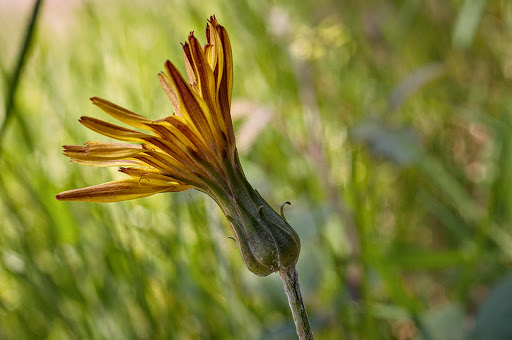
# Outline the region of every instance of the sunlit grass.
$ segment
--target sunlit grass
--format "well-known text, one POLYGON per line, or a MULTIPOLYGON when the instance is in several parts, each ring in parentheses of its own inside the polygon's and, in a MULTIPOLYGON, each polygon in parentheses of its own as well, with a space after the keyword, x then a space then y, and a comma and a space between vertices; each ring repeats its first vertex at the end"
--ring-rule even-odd
MULTIPOLYGON (((288 2, 155 1, 148 5, 141 2, 77 2, 67 6, 50 0, 44 4, 25 69, 21 74, 14 112, 22 120, 11 119, 2 138, 0 162, 0 338, 13 339, 151 339, 158 338, 181 339, 294 339, 295 332, 278 277, 257 278, 246 270, 218 208, 197 191, 104 205, 57 202, 54 197, 57 192, 120 178, 115 169, 93 169, 72 164, 61 154, 61 145, 102 138, 78 125, 77 119, 83 114, 109 120, 87 99, 98 95, 154 119, 171 114, 171 107, 156 77, 166 59, 182 57, 179 43, 189 30, 204 31, 204 19, 214 12, 231 33, 235 65, 234 106, 238 141, 243 140, 242 132, 255 134, 240 149, 247 177, 275 209, 287 199, 293 204, 285 210, 288 221, 299 232, 303 247, 299 265, 303 293, 313 328, 319 339, 355 338, 360 339, 443 339, 443 333, 463 337, 492 283, 504 276, 512 262, 512 206, 510 114, 510 53, 506 47, 512 36, 509 2, 487 2, 482 12, 466 10, 445 1, 407 2, 403 5, 325 2, 320 4, 288 2), (417 87, 405 87, 405 92, 396 91, 424 66, 438 64, 443 70, 417 87), (464 33, 457 22, 479 22, 476 31, 464 33), (268 119, 263 129, 258 124, 258 116, 268 119)), ((32 4, 6 0, 0 7, 1 20, 9 29, 0 31, 1 97, 4 101, 32 4)))

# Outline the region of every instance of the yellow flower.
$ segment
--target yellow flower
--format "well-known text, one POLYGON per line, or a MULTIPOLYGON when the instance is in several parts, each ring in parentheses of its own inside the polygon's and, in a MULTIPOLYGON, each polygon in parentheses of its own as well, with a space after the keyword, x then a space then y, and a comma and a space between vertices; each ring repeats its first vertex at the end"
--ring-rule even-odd
POLYGON ((83 146, 64 145, 64 154, 74 162, 87 165, 104 167, 119 166, 119 171, 128 174, 130 178, 63 192, 55 197, 60 200, 96 202, 115 202, 149 196, 157 193, 182 191, 194 188, 207 194, 218 203, 230 224, 245 263, 250 270, 259 275, 267 275, 295 264, 300 251, 300 239, 291 226, 268 205, 246 180, 238 158, 230 112, 233 78, 232 53, 228 34, 212 15, 206 27, 207 44, 203 48, 192 32, 183 47, 188 78, 188 84, 169 60, 165 64, 166 73, 158 74, 161 85, 172 103, 174 115, 154 121, 97 97, 91 98, 92 102, 109 115, 130 126, 150 132, 150 134, 126 128, 89 117, 81 117, 80 123, 103 135, 134 144, 99 142, 88 142, 83 146))

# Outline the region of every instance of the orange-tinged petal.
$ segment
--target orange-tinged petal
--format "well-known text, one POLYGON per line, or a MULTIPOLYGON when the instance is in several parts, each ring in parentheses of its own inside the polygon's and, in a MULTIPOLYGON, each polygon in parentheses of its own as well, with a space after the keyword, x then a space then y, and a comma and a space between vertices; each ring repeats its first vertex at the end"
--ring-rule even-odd
POLYGON ((119 159, 128 158, 134 155, 145 151, 141 144, 132 144, 114 143, 89 141, 84 144, 84 146, 66 145, 63 146, 65 155, 72 158, 81 159, 91 159, 104 160, 108 159, 112 160, 119 159))
MULTIPOLYGON (((209 150, 207 146, 202 138, 196 134, 183 117, 171 116, 166 118, 161 122, 165 127, 171 131, 187 146, 191 148, 196 152, 198 152, 203 155, 205 150, 209 150)), ((207 154, 204 158, 208 158, 207 154)))
POLYGON ((223 59, 222 74, 220 75, 220 83, 217 89, 217 94, 221 113, 222 113, 224 127, 227 134, 228 145, 230 146, 230 155, 232 158, 235 146, 235 138, 231 115, 231 104, 233 80, 233 67, 232 54, 230 42, 228 35, 224 27, 219 25, 215 20, 215 25, 221 42, 223 59))
POLYGON ((182 116, 178 95, 175 87, 168 75, 162 72, 158 74, 158 75, 161 85, 171 102, 174 110, 174 113, 179 116, 182 116))
POLYGON ((149 150, 142 154, 135 155, 134 158, 143 162, 149 166, 160 170, 165 172, 172 171, 188 173, 189 169, 179 162, 164 153, 157 151, 149 151, 149 150))
POLYGON ((227 133, 221 123, 223 119, 217 101, 217 97, 216 84, 213 72, 205 56, 204 51, 201 47, 199 42, 195 36, 191 35, 189 39, 190 48, 199 81, 198 88, 199 86, 199 94, 208 107, 210 114, 204 114, 214 134, 216 141, 221 149, 224 145, 224 139, 222 136, 221 130, 227 133))
POLYGON ((83 116, 79 122, 94 131, 106 136, 127 142, 141 143, 143 145, 101 142, 87 142, 84 146, 64 145, 64 154, 70 157, 73 162, 94 166, 121 166, 120 171, 132 177, 131 179, 106 183, 86 188, 63 192, 56 197, 61 200, 69 200, 99 202, 114 202, 152 195, 159 192, 180 191, 193 187, 204 192, 225 190, 227 172, 226 153, 233 163, 236 157, 235 139, 230 113, 233 77, 232 53, 228 35, 213 15, 208 22, 206 29, 207 44, 202 47, 192 31, 183 46, 189 86, 174 65, 168 61, 165 65, 167 73, 158 74, 161 85, 172 103, 175 114, 162 120, 155 121, 98 97, 91 98, 93 103, 112 117, 135 128, 146 130, 146 133, 126 128, 97 119, 83 116))
POLYGON ((92 130, 106 136, 120 140, 134 142, 139 142, 146 137, 150 137, 151 136, 134 130, 124 128, 120 126, 113 124, 91 117, 84 116, 80 118, 79 122, 83 125, 92 130))
MULTIPOLYGON (((184 42, 186 43, 182 45, 184 52, 184 58, 187 75, 189 81, 190 87, 191 85, 194 90, 198 91, 198 86, 196 69, 193 65, 193 59, 191 53, 190 48, 187 42, 184 42)), ((190 33, 193 34, 193 32, 190 33)))
POLYGON ((142 162, 138 160, 130 160, 126 159, 120 160, 94 160, 84 159, 72 158, 71 162, 83 165, 101 167, 109 167, 132 166, 136 166, 144 168, 148 168, 149 166, 142 162))
POLYGON ((171 62, 167 61, 166 64, 166 68, 178 91, 181 100, 182 108, 182 112, 187 120, 195 126, 199 132, 199 135, 205 139, 210 151, 214 155, 219 154, 218 147, 210 125, 206 116, 210 114, 208 107, 203 99, 193 92, 192 90, 184 81, 178 70, 174 66, 171 62))
POLYGON ((154 185, 160 185, 164 186, 169 184, 171 182, 175 182, 182 185, 186 184, 177 182, 179 181, 173 178, 168 175, 164 174, 159 171, 142 169, 126 167, 120 167, 119 171, 128 175, 133 178, 137 179, 140 181, 144 180, 149 182, 154 185))
POLYGON ((217 64, 217 60, 218 54, 216 50, 217 46, 210 44, 206 44, 204 47, 204 52, 209 65, 214 73, 215 73, 216 68, 217 64))
MULTIPOLYGON (((204 182, 198 175, 208 179, 208 175, 204 173, 203 169, 195 169, 185 168, 180 164, 176 166, 165 161, 169 159, 165 157, 165 154, 159 153, 155 153, 148 155, 143 155, 137 156, 137 160, 145 164, 147 164, 150 171, 154 171, 158 170, 162 173, 179 181, 199 187, 204 187, 204 182)), ((146 169, 141 168, 142 171, 146 169)))
POLYGON ((204 52, 198 40, 194 35, 190 35, 188 39, 193 65, 195 69, 198 79, 199 93, 200 95, 210 108, 213 111, 213 106, 215 91, 215 82, 212 69, 209 64, 205 57, 204 52))
POLYGON ((224 54, 221 40, 218 31, 218 23, 215 17, 211 16, 208 25, 207 23, 206 34, 208 43, 205 47, 205 53, 214 73, 216 81, 216 85, 217 93, 221 83, 224 67, 224 54))
POLYGON ((92 130, 109 137, 125 141, 140 142, 146 142, 170 155, 183 164, 191 166, 194 163, 189 158, 186 153, 170 141, 133 130, 124 128, 117 125, 106 122, 93 118, 84 116, 78 121, 92 130))
POLYGON ((224 59, 224 65, 222 75, 223 81, 225 81, 225 87, 227 103, 228 105, 231 103, 233 82, 233 66, 232 53, 230 41, 228 34, 224 27, 218 24, 217 28, 222 46, 223 53, 224 59))
POLYGON ((154 194, 172 189, 176 191, 181 191, 189 189, 189 187, 180 185, 177 183, 171 183, 167 185, 155 185, 150 182, 142 181, 138 179, 131 178, 129 179, 114 181, 88 187, 66 191, 59 194, 55 197, 59 200, 68 201, 80 201, 104 203, 111 202, 116 202, 150 196, 154 194))
POLYGON ((152 121, 146 117, 145 117, 115 104, 101 98, 94 97, 90 99, 92 102, 105 112, 110 115, 114 118, 122 122, 134 127, 148 130, 147 124, 151 123, 152 121))

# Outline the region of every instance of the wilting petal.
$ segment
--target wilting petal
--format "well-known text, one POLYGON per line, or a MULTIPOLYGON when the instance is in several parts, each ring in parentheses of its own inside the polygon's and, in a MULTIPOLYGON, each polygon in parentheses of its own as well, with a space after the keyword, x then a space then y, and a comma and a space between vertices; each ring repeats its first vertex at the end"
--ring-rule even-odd
POLYGON ((161 72, 158 75, 161 85, 167 95, 171 101, 174 111, 175 114, 179 116, 183 116, 181 112, 179 100, 178 95, 176 89, 174 85, 167 74, 161 72))
POLYGON ((68 201, 80 201, 104 203, 111 202, 116 202, 150 196, 157 193, 167 191, 182 191, 190 188, 187 186, 183 186, 175 182, 164 185, 158 182, 160 185, 154 185, 153 183, 137 179, 132 178, 123 180, 109 182, 84 188, 71 190, 60 193, 55 197, 59 200, 68 201))
POLYGON ((204 184, 202 180, 199 176, 207 178, 210 176, 201 168, 192 169, 188 167, 184 167, 182 164, 178 163, 170 157, 160 152, 148 152, 145 154, 135 156, 137 160, 148 166, 150 170, 157 170, 177 180, 199 187, 204 187, 204 184))
POLYGON ((157 151, 146 151, 145 153, 139 154, 134 156, 134 158, 143 162, 149 166, 160 170, 166 172, 172 171, 181 172, 189 172, 188 168, 184 166, 179 162, 164 153, 157 151))
POLYGON ((222 44, 218 31, 218 24, 216 19, 213 15, 210 19, 206 29, 206 35, 208 43, 205 47, 205 54, 210 65, 214 73, 216 81, 216 89, 219 89, 223 73, 224 63, 224 56, 222 44))
POLYGON ((200 96, 204 101, 208 107, 210 114, 206 113, 205 115, 212 130, 219 146, 221 148, 225 146, 225 138, 222 137, 222 130, 225 134, 225 128, 221 124, 223 117, 220 111, 220 107, 218 105, 217 98, 216 83, 212 69, 206 59, 204 51, 196 37, 192 35, 189 38, 190 49, 192 54, 194 65, 198 74, 199 84, 198 83, 200 96))
POLYGON ((103 135, 120 140, 134 142, 139 142, 145 138, 143 137, 149 137, 149 135, 133 130, 124 128, 120 126, 113 124, 91 117, 84 116, 80 118, 79 122, 88 128, 103 135))
POLYGON ((83 165, 101 167, 112 167, 129 166, 148 167, 145 163, 137 160, 130 160, 126 159, 118 160, 89 160, 85 159, 71 158, 71 162, 83 165))
POLYGON ((91 100, 94 104, 114 118, 122 122, 134 127, 149 130, 147 124, 150 124, 152 121, 148 118, 126 109, 119 106, 106 100, 96 97, 91 98, 91 100))
POLYGON ((197 76, 196 70, 193 65, 193 59, 191 53, 190 48, 187 42, 184 42, 186 43, 181 46, 183 46, 184 54, 184 58, 187 75, 189 81, 190 87, 191 85, 194 90, 198 91, 198 87, 197 76))
POLYGON ((210 111, 204 100, 195 93, 192 90, 185 82, 179 72, 170 61, 166 61, 166 69, 169 73, 169 75, 176 87, 179 95, 182 106, 182 112, 185 118, 196 128, 207 144, 211 153, 218 155, 219 151, 216 139, 212 131, 212 127, 210 123, 212 120, 210 111))
MULTIPOLYGON (((187 186, 186 182, 181 182, 177 180, 168 174, 157 171, 152 170, 149 171, 144 169, 134 168, 130 168, 120 167, 119 171, 139 180, 145 180, 155 185, 159 185, 166 186, 171 182, 175 182, 183 186, 187 186)), ((188 189, 192 188, 192 186, 188 186, 188 189)))
POLYGON ((58 199, 85 200, 99 202, 117 201, 146 196, 159 192, 185 190, 191 186, 206 192, 215 187, 216 192, 223 191, 226 177, 226 153, 234 162, 235 144, 230 114, 230 104, 232 84, 232 64, 231 49, 226 32, 218 23, 215 17, 211 17, 207 26, 207 44, 203 49, 192 32, 183 46, 187 71, 190 82, 189 86, 174 66, 168 61, 165 65, 167 74, 161 72, 158 76, 163 88, 172 103, 175 114, 162 120, 155 121, 98 97, 91 98, 92 102, 106 113, 118 120, 135 128, 144 129, 146 133, 123 127, 90 117, 82 117, 80 121, 83 125, 103 135, 123 141, 142 143, 142 145, 100 142, 89 142, 82 146, 64 146, 64 152, 73 162, 94 166, 124 166, 121 171, 137 179, 136 183, 132 181, 118 181, 59 194, 58 199))
MULTIPOLYGON (((166 119, 160 123, 164 126, 170 131, 178 138, 182 141, 182 143, 196 152, 201 153, 209 148, 206 145, 204 140, 197 135, 191 127, 187 124, 186 120, 182 117, 174 116, 164 118, 166 119)), ((203 157, 206 159, 209 157, 203 157)))
MULTIPOLYGON (((220 85, 218 91, 219 103, 221 110, 225 127, 228 133, 227 136, 232 151, 235 147, 235 137, 233 128, 230 108, 232 88, 232 72, 231 51, 229 45, 229 40, 228 40, 229 54, 225 49, 224 51, 225 59, 224 70, 220 85)), ((228 39, 226 35, 225 39, 228 39)))
POLYGON ((217 58, 218 57, 217 46, 210 44, 206 44, 204 47, 204 52, 209 65, 214 73, 215 76, 216 74, 217 58))
POLYGON ((191 165, 194 163, 183 150, 172 143, 172 141, 153 136, 133 130, 124 128, 117 125, 106 122, 93 118, 84 116, 78 121, 92 130, 109 137, 125 141, 146 142, 168 154, 185 165, 191 165))
POLYGON ((138 144, 109 143, 107 142, 97 142, 89 141, 84 144, 84 146, 66 145, 63 146, 65 155, 71 158, 77 159, 100 160, 112 160, 128 158, 134 155, 145 151, 142 145, 138 144))
POLYGON ((199 94, 207 104, 212 112, 214 108, 215 82, 212 69, 207 61, 203 50, 198 40, 194 35, 190 35, 188 39, 190 50, 192 56, 193 66, 197 75, 199 84, 199 94))

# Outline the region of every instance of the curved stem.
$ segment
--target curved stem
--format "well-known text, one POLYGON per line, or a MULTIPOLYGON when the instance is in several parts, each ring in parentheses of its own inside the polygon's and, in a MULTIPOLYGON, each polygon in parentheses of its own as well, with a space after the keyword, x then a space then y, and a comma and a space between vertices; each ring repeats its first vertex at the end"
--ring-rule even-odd
POLYGON ((307 313, 301 295, 297 271, 294 265, 285 270, 279 272, 289 302, 296 328, 297 334, 300 340, 313 340, 314 338, 309 322, 307 313))

